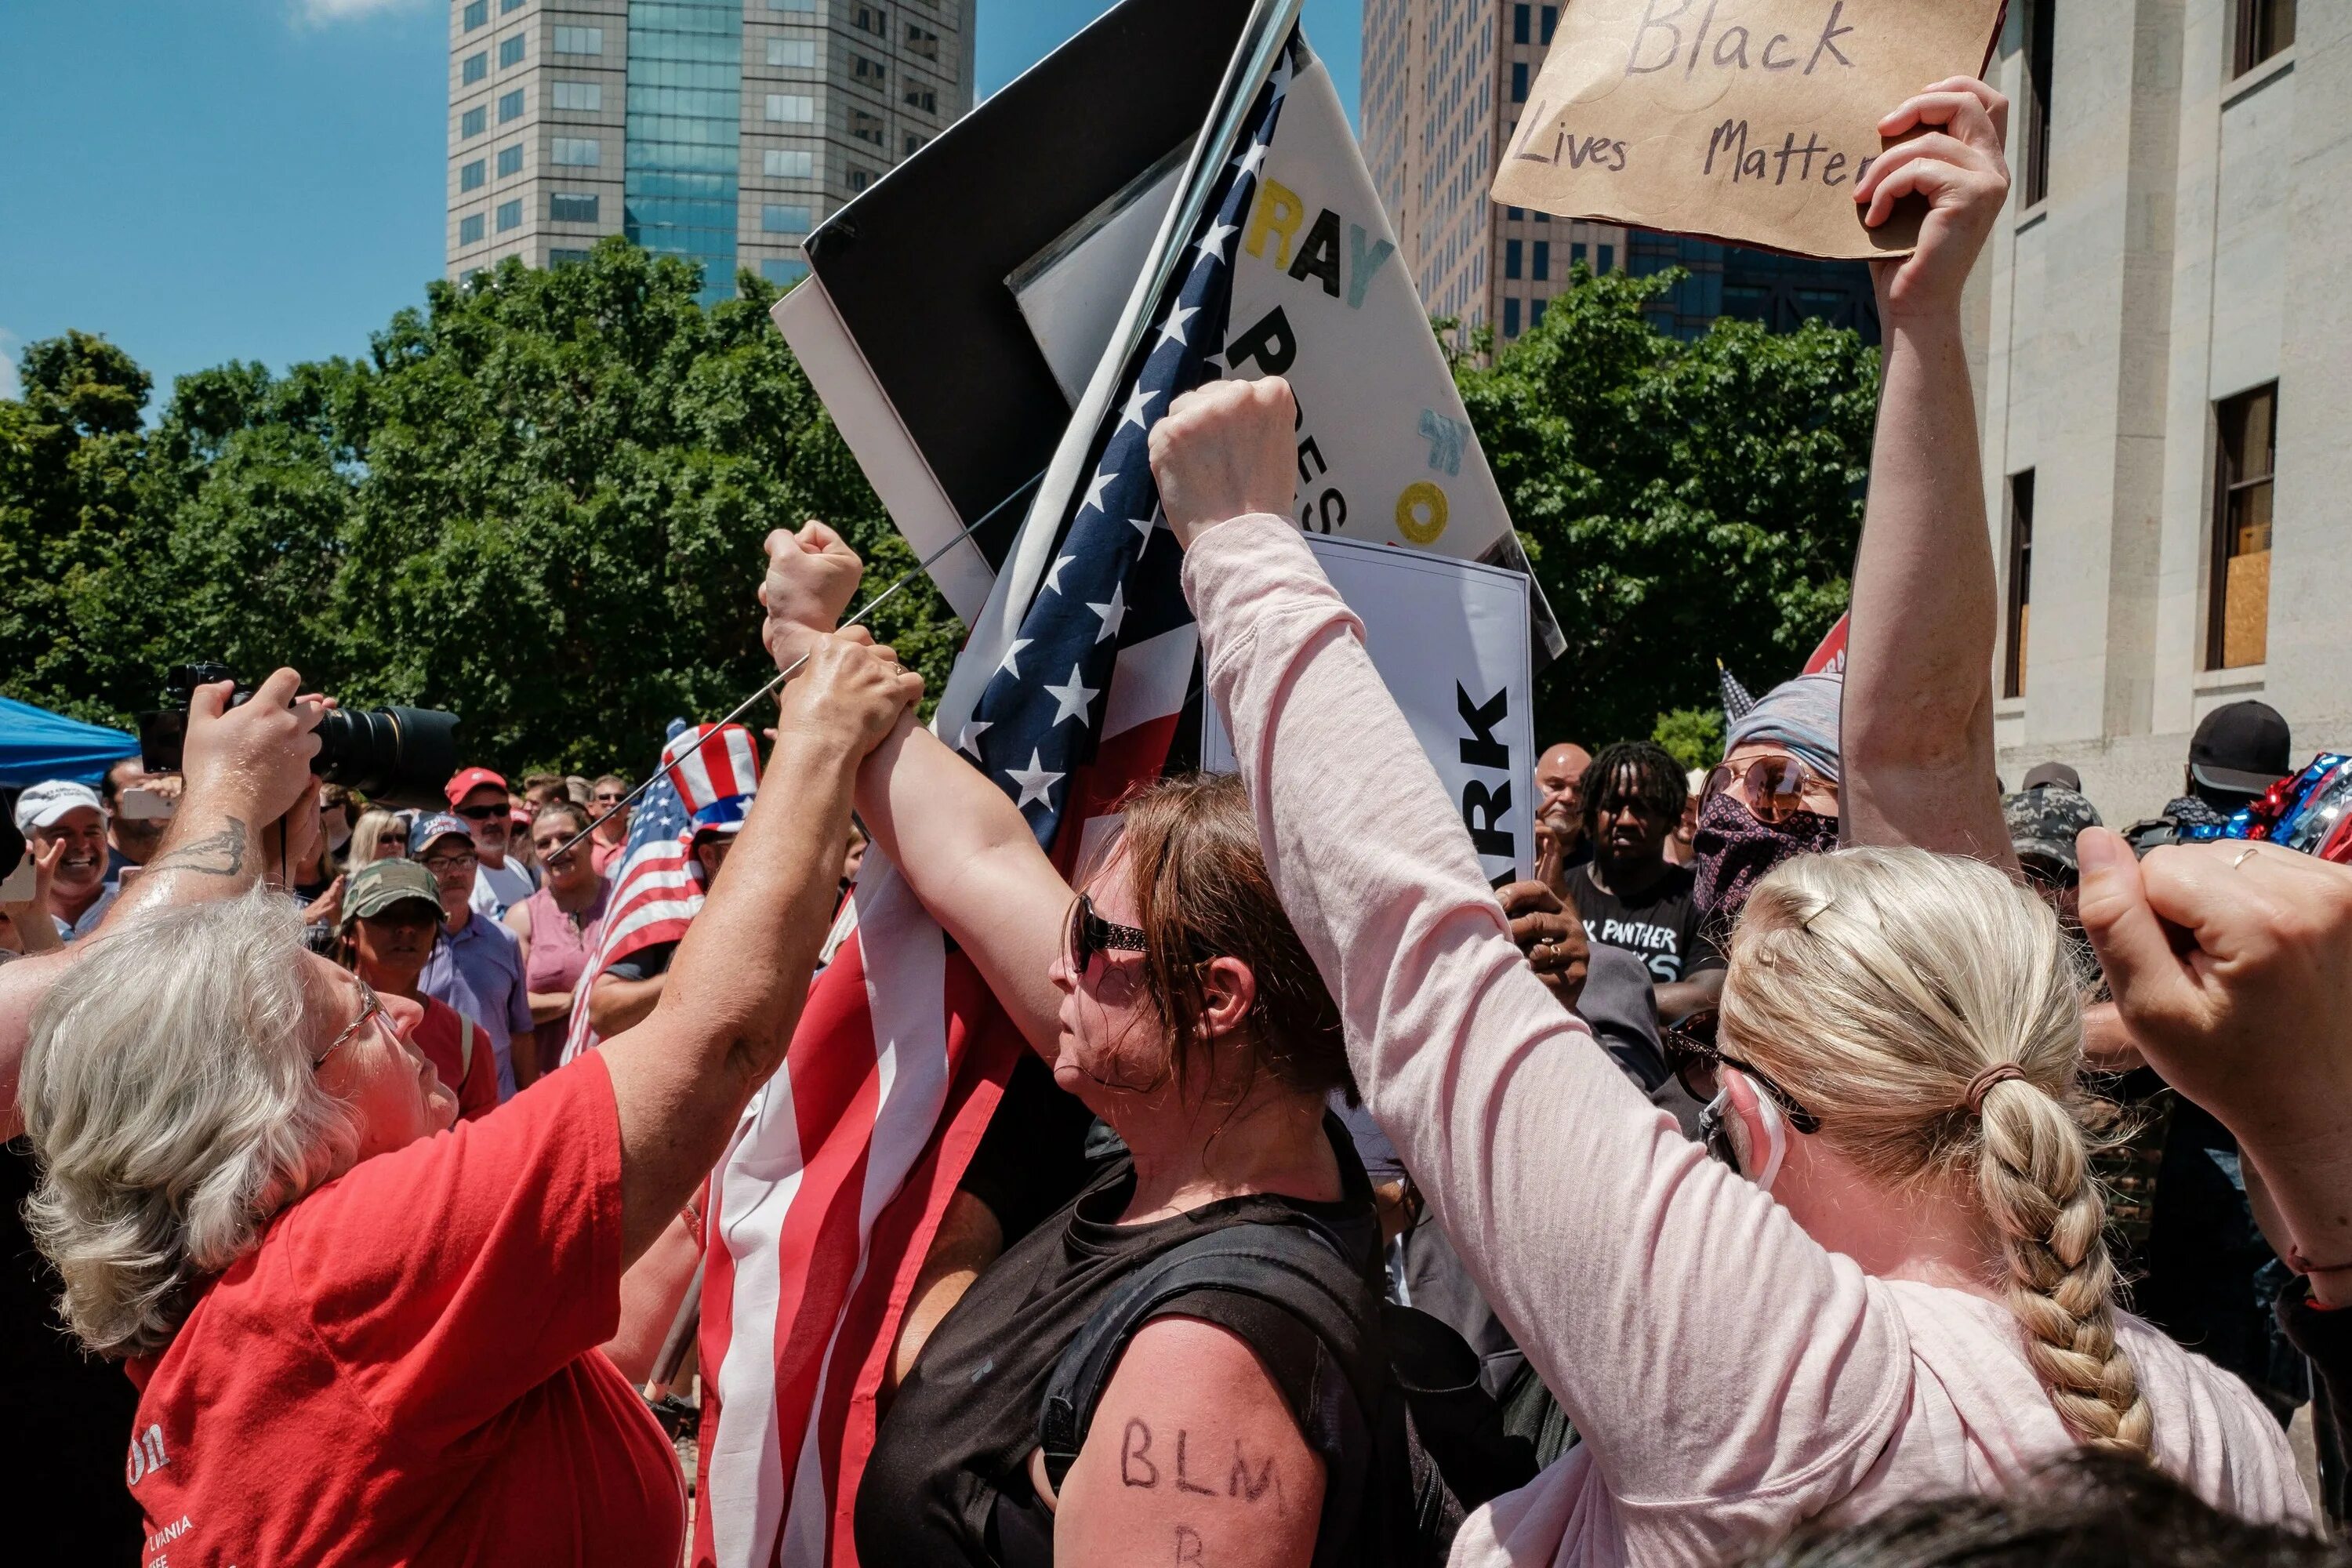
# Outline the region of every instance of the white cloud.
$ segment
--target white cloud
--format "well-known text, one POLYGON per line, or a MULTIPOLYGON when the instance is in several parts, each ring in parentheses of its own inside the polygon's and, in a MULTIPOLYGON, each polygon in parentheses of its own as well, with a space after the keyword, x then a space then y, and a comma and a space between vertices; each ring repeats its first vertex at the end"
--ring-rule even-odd
POLYGON ((324 26, 389 11, 423 8, 424 0, 294 0, 295 9, 303 20, 316 26, 324 26))
POLYGON ((22 344, 14 333, 4 328, 0 328, 0 398, 16 399, 21 397, 21 387, 17 362, 22 344))

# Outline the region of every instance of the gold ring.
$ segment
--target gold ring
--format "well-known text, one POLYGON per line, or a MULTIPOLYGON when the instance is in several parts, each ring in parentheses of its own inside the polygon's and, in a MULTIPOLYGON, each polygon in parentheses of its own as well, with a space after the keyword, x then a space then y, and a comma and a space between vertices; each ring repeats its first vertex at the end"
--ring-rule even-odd
POLYGON ((2232 860, 2232 869, 2236 868, 2242 866, 2247 859, 2252 856, 2259 846, 2251 844, 2232 860))

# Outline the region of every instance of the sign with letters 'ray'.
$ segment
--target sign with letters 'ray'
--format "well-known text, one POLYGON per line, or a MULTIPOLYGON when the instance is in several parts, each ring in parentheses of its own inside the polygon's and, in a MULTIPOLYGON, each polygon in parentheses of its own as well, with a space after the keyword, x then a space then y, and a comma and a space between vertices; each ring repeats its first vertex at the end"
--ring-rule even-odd
POLYGON ((2005 0, 1570 0, 1519 121, 1503 153, 1493 199, 1552 214, 1696 235, 1821 258, 1864 259, 1906 253, 1916 243, 1925 203, 1907 200, 1876 230, 1864 227, 1853 182, 1889 146, 1875 127, 1887 111, 1934 81, 1982 71, 1998 34, 2005 0))

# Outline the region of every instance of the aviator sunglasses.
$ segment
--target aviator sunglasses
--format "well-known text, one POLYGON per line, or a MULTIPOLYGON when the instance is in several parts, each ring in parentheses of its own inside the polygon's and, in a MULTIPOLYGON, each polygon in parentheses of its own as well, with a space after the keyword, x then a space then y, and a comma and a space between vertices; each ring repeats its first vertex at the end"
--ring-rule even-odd
POLYGON ((1791 756, 1763 757, 1737 771, 1728 763, 1719 764, 1707 775, 1700 805, 1720 793, 1733 794, 1760 823, 1778 823, 1803 809, 1809 791, 1834 797, 1834 786, 1791 756))

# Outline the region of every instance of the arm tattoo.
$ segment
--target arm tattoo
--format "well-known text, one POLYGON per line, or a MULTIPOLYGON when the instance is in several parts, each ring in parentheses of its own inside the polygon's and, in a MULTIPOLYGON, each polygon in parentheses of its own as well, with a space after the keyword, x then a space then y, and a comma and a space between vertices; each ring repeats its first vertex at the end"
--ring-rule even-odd
POLYGON ((167 870, 183 870, 225 878, 241 876, 247 868, 247 830, 244 820, 229 816, 221 830, 180 847, 159 858, 147 869, 149 874, 167 870))

